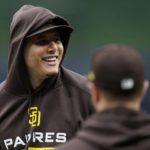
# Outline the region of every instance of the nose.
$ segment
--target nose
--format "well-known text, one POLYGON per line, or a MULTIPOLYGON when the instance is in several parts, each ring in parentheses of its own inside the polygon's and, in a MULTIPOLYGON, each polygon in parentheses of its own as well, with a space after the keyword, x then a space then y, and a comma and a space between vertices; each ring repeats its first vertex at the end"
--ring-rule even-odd
POLYGON ((52 54, 55 53, 55 52, 58 48, 56 43, 54 42, 56 41, 50 41, 50 43, 48 45, 48 52, 52 54))

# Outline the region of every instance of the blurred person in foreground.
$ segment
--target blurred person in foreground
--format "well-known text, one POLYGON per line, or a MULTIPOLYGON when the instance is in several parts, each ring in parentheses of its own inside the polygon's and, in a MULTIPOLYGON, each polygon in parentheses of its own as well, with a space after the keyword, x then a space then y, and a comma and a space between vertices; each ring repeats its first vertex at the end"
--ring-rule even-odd
POLYGON ((132 48, 127 46, 121 45, 107 45, 96 52, 92 59, 91 72, 89 76, 91 82, 89 86, 92 92, 94 105, 97 111, 97 113, 87 120, 83 126, 83 128, 77 133, 76 137, 71 140, 67 143, 55 149, 58 150, 150 150, 150 115, 145 113, 140 110, 141 102, 144 96, 149 85, 148 81, 145 78, 144 62, 141 56, 132 48))
POLYGON ((62 17, 55 14, 46 8, 29 5, 24 5, 14 14, 10 29, 10 39, 8 65, 8 72, 6 80, 0 84, 0 150, 6 150, 15 149, 19 150, 26 149, 31 150, 35 149, 46 150, 44 149, 50 150, 54 149, 55 145, 63 143, 74 136, 76 132, 81 126, 83 121, 94 111, 90 97, 90 93, 85 85, 86 79, 82 76, 69 70, 62 66, 62 62, 65 56, 70 36, 73 30, 67 21, 62 17))

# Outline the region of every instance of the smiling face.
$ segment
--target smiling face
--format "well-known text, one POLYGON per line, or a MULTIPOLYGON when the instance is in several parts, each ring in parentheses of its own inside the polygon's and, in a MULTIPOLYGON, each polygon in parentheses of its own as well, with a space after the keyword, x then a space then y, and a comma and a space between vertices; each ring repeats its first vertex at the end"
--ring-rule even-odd
POLYGON ((60 36, 57 30, 51 30, 37 35, 29 38, 27 39, 24 52, 24 56, 25 64, 26 64, 30 79, 31 82, 34 82, 31 80, 36 80, 40 82, 41 82, 49 76, 49 75, 58 74, 59 68, 60 63, 62 59, 64 50, 63 45, 61 41, 60 36))

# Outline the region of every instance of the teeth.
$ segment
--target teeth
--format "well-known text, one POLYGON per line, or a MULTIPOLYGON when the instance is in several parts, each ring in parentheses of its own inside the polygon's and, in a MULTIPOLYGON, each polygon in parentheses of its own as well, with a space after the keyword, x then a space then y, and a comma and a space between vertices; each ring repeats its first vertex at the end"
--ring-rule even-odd
POLYGON ((45 58, 46 61, 55 61, 56 59, 56 57, 53 57, 49 58, 45 58))

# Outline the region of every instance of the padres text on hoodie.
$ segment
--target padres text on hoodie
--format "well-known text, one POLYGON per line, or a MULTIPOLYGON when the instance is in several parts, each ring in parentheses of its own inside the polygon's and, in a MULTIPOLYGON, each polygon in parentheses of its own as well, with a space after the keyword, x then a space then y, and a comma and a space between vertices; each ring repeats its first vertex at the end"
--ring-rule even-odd
MULTIPOLYGON (((26 36, 30 35, 49 22, 53 22, 57 25, 64 25, 69 27, 68 22, 63 18, 42 7, 37 7, 29 5, 25 5, 18 10, 13 17, 10 30, 10 42, 9 49, 8 68, 8 72, 6 80, 0 84, 0 149, 3 150, 21 150, 25 149, 32 150, 52 150, 55 145, 64 143, 69 139, 73 137, 76 132, 81 126, 83 121, 93 112, 93 108, 91 104, 89 91, 85 85, 86 81, 84 77, 65 68, 61 64, 59 69, 59 73, 48 78, 42 83, 38 89, 34 90, 31 86, 27 72, 23 56, 24 41, 26 36)), ((61 39, 64 47, 64 53, 63 58, 65 55, 70 35, 65 33, 61 35, 61 39)))

